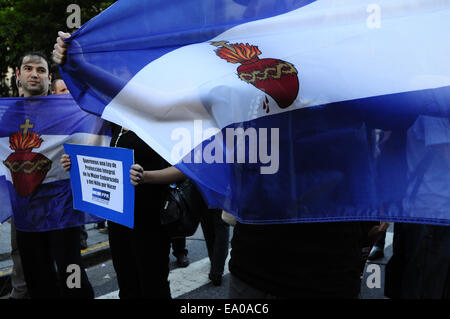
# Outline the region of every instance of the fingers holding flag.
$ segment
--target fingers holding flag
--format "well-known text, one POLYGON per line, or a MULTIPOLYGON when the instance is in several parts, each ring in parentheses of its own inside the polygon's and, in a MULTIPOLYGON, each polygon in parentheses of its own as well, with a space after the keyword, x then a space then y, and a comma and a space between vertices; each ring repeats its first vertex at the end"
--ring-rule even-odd
POLYGON ((57 37, 52 56, 54 62, 61 65, 65 62, 67 49, 67 45, 68 44, 64 43, 64 39, 66 39, 70 37, 70 33, 65 33, 61 31, 58 32, 58 37, 57 37))

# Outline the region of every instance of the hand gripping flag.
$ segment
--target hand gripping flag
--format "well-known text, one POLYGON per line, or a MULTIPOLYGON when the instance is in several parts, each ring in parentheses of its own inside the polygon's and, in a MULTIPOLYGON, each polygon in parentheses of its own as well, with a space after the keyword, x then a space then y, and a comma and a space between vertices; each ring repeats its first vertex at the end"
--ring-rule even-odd
MULTIPOLYGON (((350 0, 344 1, 322 0, 313 1, 267 0, 254 1, 236 0, 199 1, 121 0, 87 23, 66 41, 69 45, 67 61, 62 70, 64 79, 77 102, 84 109, 132 130, 168 161, 179 168, 197 183, 210 207, 219 207, 232 213, 239 221, 247 223, 277 223, 349 220, 374 220, 424 222, 450 224, 450 212, 442 209, 413 214, 410 205, 421 192, 407 192, 411 184, 421 182, 420 161, 416 162, 420 169, 408 166, 407 135, 419 116, 447 119, 450 114, 450 65, 447 60, 450 53, 450 42, 445 39, 445 30, 450 30, 450 2, 437 0, 414 0, 382 1, 350 0), (392 132, 392 139, 380 146, 372 136, 375 129, 392 132), (375 158, 376 146, 384 151, 375 158)), ((430 126, 429 134, 433 135, 438 126, 430 126)), ((444 196, 441 203, 448 203, 450 196, 444 196)), ((439 183, 440 190, 450 185, 439 183)))
POLYGON ((82 111, 70 95, 57 95, 45 97, 33 98, 0 98, 0 154, 2 165, 0 180, 2 191, 1 201, 2 211, 1 222, 5 221, 12 215, 17 229, 23 231, 46 231, 83 225, 87 223, 97 222, 101 219, 73 210, 69 173, 64 171, 60 163, 60 158, 64 151, 63 143, 95 145, 109 145, 110 135, 106 122, 95 116, 82 111))

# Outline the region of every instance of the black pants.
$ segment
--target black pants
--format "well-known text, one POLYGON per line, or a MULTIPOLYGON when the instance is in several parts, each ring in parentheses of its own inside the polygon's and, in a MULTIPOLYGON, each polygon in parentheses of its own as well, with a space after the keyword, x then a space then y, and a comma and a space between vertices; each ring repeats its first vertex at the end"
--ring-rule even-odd
POLYGON ((393 255, 386 266, 385 275, 385 295, 392 299, 450 299, 450 228, 446 226, 429 225, 402 223, 394 223, 393 255))
POLYGON ((80 228, 80 240, 87 240, 88 238, 88 234, 84 225, 83 224, 80 228))
POLYGON ((230 279, 230 284, 228 294, 228 299, 282 299, 275 296, 268 293, 260 290, 248 284, 241 280, 237 277, 231 274, 230 279))
POLYGON ((74 227, 65 229, 42 232, 24 232, 17 230, 17 242, 21 257, 25 279, 30 298, 85 298, 90 299, 94 298, 94 292, 86 274, 82 261, 80 250, 80 227, 74 227), (71 270, 67 271, 69 265, 79 265, 80 287, 69 288, 67 284, 68 277, 77 273, 77 271, 71 270))
POLYGON ((224 222, 221 218, 221 210, 205 210, 201 219, 201 225, 207 246, 208 254, 211 264, 210 274, 215 275, 223 275, 225 262, 228 255, 229 241, 229 225, 224 222))
POLYGON ((171 239, 172 249, 173 250, 172 252, 174 256, 178 258, 178 256, 183 255, 187 255, 188 251, 186 248, 186 238, 184 237, 176 237, 178 238, 173 238, 171 239))
POLYGON ((114 268, 116 272, 119 288, 119 295, 120 299, 140 298, 167 299, 171 299, 169 281, 168 283, 170 242, 168 235, 162 229, 145 227, 133 229, 108 221, 110 246, 114 268))

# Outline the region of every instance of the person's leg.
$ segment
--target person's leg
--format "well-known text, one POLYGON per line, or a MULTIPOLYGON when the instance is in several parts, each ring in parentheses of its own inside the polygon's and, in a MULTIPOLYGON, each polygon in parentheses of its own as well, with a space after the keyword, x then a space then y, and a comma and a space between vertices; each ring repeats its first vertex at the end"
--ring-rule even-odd
MULTIPOLYGON (((112 222, 108 222, 108 228, 109 230, 108 235, 113 264, 117 277, 119 288, 119 296, 121 299, 140 298, 140 286, 138 272, 135 263, 135 257, 133 253, 134 250, 132 238, 132 230, 124 226, 112 222)), ((150 249, 147 254, 151 255, 150 249)))
POLYGON ((186 238, 184 237, 178 237, 176 238, 172 238, 171 240, 172 244, 173 254, 175 256, 178 254, 186 254, 187 252, 186 248, 185 250, 186 244, 186 238))
POLYGON ((215 285, 220 285, 222 277, 224 270, 225 262, 228 255, 229 241, 229 225, 222 221, 221 216, 221 211, 216 211, 214 212, 210 212, 211 215, 210 218, 213 219, 214 229, 214 246, 211 261, 211 267, 209 276, 215 285))
POLYGON ((450 299, 450 264, 448 267, 447 274, 447 278, 444 285, 444 290, 442 295, 442 299, 450 299))
POLYGON ((202 230, 205 240, 209 258, 211 262, 214 254, 215 232, 215 228, 214 219, 212 216, 211 210, 205 210, 202 215, 201 218, 200 222, 202 230))
POLYGON ((51 231, 49 233, 49 238, 52 256, 57 266, 60 292, 60 297, 65 298, 90 299, 94 299, 94 292, 86 274, 80 251, 81 250, 80 241, 80 227, 72 227, 74 228, 69 228, 51 231))
POLYGON ((209 279, 213 282, 214 285, 219 285, 221 284, 225 261, 228 255, 229 239, 229 227, 221 218, 221 210, 206 210, 202 216, 201 221, 201 225, 205 239, 211 266, 209 275, 209 279))
POLYGON ((12 290, 9 298, 16 299, 23 299, 28 297, 28 293, 24 275, 19 249, 17 243, 17 236, 15 227, 14 222, 10 219, 11 229, 11 257, 13 262, 13 266, 11 276, 11 280, 12 290))
POLYGON ((178 238, 173 238, 171 239, 173 252, 172 252, 175 257, 176 257, 177 261, 177 265, 180 267, 187 267, 189 264, 189 260, 187 257, 188 251, 186 248, 186 238, 184 237, 176 237, 178 238))
POLYGON ((16 234, 17 242, 21 258, 24 275, 28 291, 30 298, 58 298, 58 291, 56 270, 49 250, 48 233, 46 232, 23 232, 16 229, 16 234))
POLYGON ((275 299, 276 297, 268 293, 262 291, 256 288, 251 286, 232 274, 231 273, 230 279, 230 283, 228 295, 228 299, 275 299))
POLYGON ((85 225, 81 225, 83 226, 80 226, 80 243, 81 249, 87 249, 88 247, 87 243, 88 235, 87 231, 86 230, 85 225))
POLYGON ((448 251, 448 245, 442 241, 450 238, 443 232, 447 232, 447 228, 443 226, 416 224, 403 224, 407 233, 405 239, 407 240, 404 252, 406 261, 402 270, 404 277, 402 284, 400 298, 403 299, 441 299, 447 294, 450 263, 448 251))
POLYGON ((140 287, 140 298, 163 299, 171 299, 169 280, 168 282, 169 268, 170 240, 166 232, 161 229, 152 229, 151 233, 145 230, 138 230, 134 232, 134 239, 133 252, 136 264, 140 287), (146 252, 151 250, 151 254, 146 252))
POLYGON ((385 278, 384 295, 392 299, 398 299, 401 297, 401 293, 404 279, 404 274, 406 267, 407 263, 406 252, 406 243, 407 227, 404 227, 408 224, 400 223, 394 223, 394 231, 392 247, 394 252, 386 265, 385 270, 385 278))
POLYGON ((95 227, 100 233, 107 234, 109 229, 109 222, 108 224, 105 220, 104 222, 97 223, 96 227, 95 227))
POLYGON ((372 248, 371 252, 370 253, 367 258, 369 260, 376 260, 384 257, 384 250, 386 234, 386 231, 382 231, 378 236, 376 241, 372 248))
POLYGON ((106 228, 106 225, 104 221, 102 222, 97 223, 95 228, 98 229, 102 229, 106 228))

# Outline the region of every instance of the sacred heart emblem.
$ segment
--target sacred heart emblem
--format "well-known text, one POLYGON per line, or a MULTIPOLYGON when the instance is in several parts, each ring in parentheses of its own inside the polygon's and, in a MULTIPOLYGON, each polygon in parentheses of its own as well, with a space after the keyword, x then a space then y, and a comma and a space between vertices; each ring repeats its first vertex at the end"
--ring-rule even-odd
MULTIPOLYGON (((261 90, 270 96, 275 100, 279 107, 283 109, 289 107, 294 102, 297 97, 299 90, 298 72, 292 63, 272 58, 259 59, 258 57, 261 53, 257 46, 242 43, 228 44, 228 41, 215 41, 210 44, 221 48, 216 50, 216 54, 223 59, 231 63, 238 63, 242 64, 237 68, 239 78, 261 90)), ((263 107, 269 112, 267 96, 263 107)))
POLYGON ((29 195, 42 183, 51 167, 52 162, 42 154, 38 153, 32 152, 32 148, 39 148, 43 141, 37 133, 28 131, 29 128, 33 128, 35 124, 30 124, 30 120, 28 118, 25 123, 19 127, 24 130, 10 135, 10 148, 16 152, 9 155, 7 159, 3 163, 10 170, 14 186, 18 194, 22 197, 26 197, 29 195))

